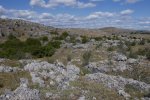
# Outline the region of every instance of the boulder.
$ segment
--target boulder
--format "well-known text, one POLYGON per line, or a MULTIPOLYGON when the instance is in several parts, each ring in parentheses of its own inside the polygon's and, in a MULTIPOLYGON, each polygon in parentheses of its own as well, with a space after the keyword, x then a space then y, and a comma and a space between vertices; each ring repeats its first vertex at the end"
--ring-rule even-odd
POLYGON ((70 81, 73 81, 79 77, 78 74, 79 76, 80 70, 80 69, 74 65, 70 64, 68 64, 67 67, 67 75, 70 81))
POLYGON ((133 64, 137 63, 137 60, 132 58, 129 58, 127 61, 128 64, 133 64))

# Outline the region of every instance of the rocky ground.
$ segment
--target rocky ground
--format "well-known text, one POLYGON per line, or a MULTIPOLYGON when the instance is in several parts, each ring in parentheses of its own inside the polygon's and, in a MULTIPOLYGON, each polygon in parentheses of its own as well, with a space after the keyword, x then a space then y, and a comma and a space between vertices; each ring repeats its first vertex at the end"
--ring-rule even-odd
POLYGON ((61 40, 62 43, 60 48, 50 57, 25 59, 20 59, 18 60, 2 58, 0 60, 0 100, 125 100, 150 100, 150 67, 149 56, 150 50, 149 46, 150 44, 147 38, 132 37, 130 36, 114 35, 107 37, 106 36, 100 37, 90 37, 76 36, 73 42, 69 42, 73 40, 70 34, 63 40, 61 40))
MULTIPOLYGON (((120 34, 121 28, 117 34, 111 34, 110 30, 108 30, 102 34, 98 35, 88 36, 89 35, 82 36, 83 34, 78 35, 79 32, 83 33, 83 31, 78 30, 74 29, 66 29, 67 31, 71 31, 75 34, 66 34, 59 36, 59 34, 49 34, 54 30, 49 30, 49 27, 40 26, 34 23, 30 26, 37 26, 32 28, 25 26, 29 24, 29 23, 22 21, 17 20, 15 21, 9 20, 12 21, 8 24, 5 22, 8 20, 0 20, 3 22, 0 26, 1 27, 5 25, 7 27, 0 29, 1 38, 4 37, 3 34, 7 30, 9 34, 12 30, 16 34, 17 28, 30 34, 35 31, 35 36, 37 36, 44 31, 46 35, 51 35, 45 40, 39 40, 41 48, 47 45, 50 41, 50 46, 54 43, 61 43, 60 48, 59 45, 53 45, 56 50, 52 56, 47 56, 48 51, 41 56, 40 53, 42 52, 35 52, 39 54, 36 58, 30 51, 26 52, 26 48, 20 49, 25 51, 12 56, 7 55, 7 52, 2 53, 0 52, 0 56, 5 56, 0 58, 0 100, 150 100, 150 35, 138 34, 130 34, 130 30, 123 30, 129 32, 126 34, 120 34), (21 58, 25 57, 27 59, 18 59, 18 54, 22 54, 21 58), (106 32, 109 32, 110 34, 106 36, 106 32), (15 59, 8 59, 9 57, 15 59), (11 27, 12 24, 15 27, 11 27)), ((84 32, 88 32, 90 33, 95 32, 94 34, 98 32, 102 33, 102 30, 90 30, 84 29, 84 32)), ((6 47, 9 46, 8 52, 15 48, 8 44, 14 41, 9 41, 9 43, 6 42, 6 47)), ((53 50, 50 48, 45 48, 41 50, 53 50)), ((7 48, 1 48, 0 46, 0 51, 5 50, 7 48)), ((22 44, 24 44, 23 40, 19 37, 22 44)), ((13 40, 16 41, 16 38, 13 40)))

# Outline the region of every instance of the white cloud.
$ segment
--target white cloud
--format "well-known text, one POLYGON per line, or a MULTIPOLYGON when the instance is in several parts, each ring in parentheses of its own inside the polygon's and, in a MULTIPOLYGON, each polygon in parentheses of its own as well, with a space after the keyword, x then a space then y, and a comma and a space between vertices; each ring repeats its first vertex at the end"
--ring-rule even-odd
POLYGON ((13 17, 18 18, 31 19, 32 19, 36 17, 36 12, 27 10, 9 10, 8 12, 12 14, 13 17))
POLYGON ((55 17, 51 14, 47 13, 43 13, 38 17, 41 19, 53 19, 55 17))
POLYGON ((86 8, 91 7, 95 7, 96 5, 92 3, 88 3, 78 2, 77 3, 78 8, 86 8))
POLYGON ((45 6, 46 2, 43 0, 31 0, 30 3, 30 5, 35 6, 33 5, 41 6, 41 7, 45 6))
POLYGON ((122 4, 132 4, 136 3, 140 1, 143 1, 141 0, 111 0, 114 2, 120 2, 122 4))
POLYGON ((46 13, 39 13, 34 11, 28 10, 23 10, 7 9, 0 6, 0 9, 4 9, 0 11, 6 12, 1 14, 0 18, 9 18, 22 19, 35 22, 56 27, 61 27, 70 28, 68 27, 77 28, 96 28, 113 26, 114 27, 130 28, 143 29, 149 29, 150 27, 150 17, 142 18, 134 18, 129 14, 133 13, 133 11, 129 9, 123 11, 117 12, 102 12, 100 11, 91 13, 91 14, 84 16, 77 16, 65 13, 56 14, 46 13))
POLYGON ((150 25, 150 21, 145 21, 141 22, 138 23, 143 24, 150 25))
POLYGON ((112 17, 116 14, 109 12, 95 12, 86 17, 88 19, 97 19, 103 17, 112 17))
POLYGON ((133 13, 134 11, 130 9, 126 9, 128 10, 124 10, 119 13, 122 15, 128 15, 133 13))
POLYGON ((8 11, 4 8, 2 8, 4 7, 0 5, 0 16, 7 12, 8 11))
POLYGON ((126 0, 126 3, 131 3, 129 4, 133 3, 136 3, 140 1, 141 0, 126 0))
POLYGON ((77 0, 50 0, 47 2, 44 0, 30 0, 30 5, 33 6, 37 6, 47 8, 58 7, 56 6, 62 5, 76 7, 80 8, 95 7, 96 5, 96 4, 89 2, 87 3, 81 2, 77 0))
POLYGON ((122 0, 113 0, 113 2, 120 2, 122 0))
POLYGON ((89 1, 96 2, 105 1, 103 0, 91 0, 89 1))

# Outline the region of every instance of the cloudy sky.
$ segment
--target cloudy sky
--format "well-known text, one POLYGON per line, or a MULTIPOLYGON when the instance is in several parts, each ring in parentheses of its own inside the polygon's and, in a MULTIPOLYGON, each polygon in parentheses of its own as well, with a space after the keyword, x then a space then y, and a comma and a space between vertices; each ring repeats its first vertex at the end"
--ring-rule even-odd
POLYGON ((0 0, 0 17, 3 18, 22 19, 40 23, 56 27, 60 27, 87 28, 92 28, 111 27, 115 27, 128 28, 139 29, 146 30, 144 29, 150 30, 150 0, 0 0))

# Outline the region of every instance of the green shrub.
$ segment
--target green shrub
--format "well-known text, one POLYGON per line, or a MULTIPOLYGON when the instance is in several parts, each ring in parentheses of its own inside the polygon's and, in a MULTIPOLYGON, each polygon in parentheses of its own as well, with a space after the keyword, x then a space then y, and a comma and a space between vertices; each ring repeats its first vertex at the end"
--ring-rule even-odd
POLYGON ((64 31, 66 32, 64 32, 59 36, 53 37, 52 41, 53 40, 65 40, 67 36, 69 36, 68 32, 64 31))
POLYGON ((11 33, 8 37, 9 40, 14 39, 18 39, 13 35, 11 33))
POLYGON ((126 46, 135 46, 136 44, 136 42, 134 40, 133 42, 125 41, 126 46))
POLYGON ((130 49, 128 57, 131 58, 136 58, 134 59, 138 58, 138 57, 137 53, 135 53, 131 50, 130 49))
POLYGON ((76 41, 76 40, 75 36, 70 36, 70 43, 75 43, 76 41))
POLYGON ((150 59, 150 51, 146 54, 146 57, 149 61, 150 59))
POLYGON ((88 42, 88 38, 85 36, 81 36, 82 40, 82 43, 84 43, 88 42))
POLYGON ((114 51, 116 49, 114 47, 111 47, 107 48, 107 51, 114 51))
POLYGON ((48 37, 46 36, 44 36, 39 39, 42 40, 44 42, 48 41, 48 37))
POLYGON ((49 57, 51 56, 55 53, 55 49, 53 47, 49 46, 44 46, 46 47, 42 47, 37 49, 33 51, 32 50, 32 55, 38 58, 46 57, 50 56, 49 57))
POLYGON ((50 46, 47 46, 43 47, 43 48, 45 52, 45 56, 51 56, 55 53, 56 49, 54 47, 50 46))
POLYGON ((86 51, 83 55, 83 59, 82 66, 85 66, 89 64, 90 59, 91 55, 91 51, 86 51))
POLYGON ((40 40, 32 38, 28 38, 25 43, 26 45, 31 46, 41 46, 41 44, 40 40))
POLYGON ((112 37, 112 40, 119 40, 119 37, 115 35, 112 37))
POLYGON ((131 43, 131 46, 135 46, 136 44, 135 40, 134 42, 131 43))
POLYGON ((80 74, 84 76, 84 75, 89 74, 92 72, 90 71, 86 68, 84 67, 79 68, 81 69, 81 70, 80 74))
POLYGON ((64 40, 68 35, 69 37, 68 31, 67 33, 66 31, 62 33, 60 37, 61 40, 64 40))
POLYGON ((138 49, 137 54, 139 55, 146 56, 149 61, 150 59, 150 48, 146 48, 142 49, 138 49))
POLYGON ((52 41, 47 44, 53 47, 58 49, 59 47, 60 49, 61 42, 59 41, 52 41))
POLYGON ((101 41, 102 39, 102 37, 95 37, 94 39, 97 41, 101 41))
MULTIPOLYGON (((49 42, 46 46, 42 46, 40 40, 41 39, 28 38, 25 42, 21 42, 20 40, 13 36, 9 36, 8 40, 2 44, 0 44, 0 57, 2 58, 17 59, 22 59, 26 58, 26 54, 31 55, 37 58, 45 57, 50 56, 51 56, 55 53, 55 49, 60 48, 61 42, 59 41, 53 41, 49 42)), ((43 40, 46 41, 47 39, 47 37, 44 37, 43 40)))
POLYGON ((150 43, 150 39, 147 39, 147 43, 150 43))
POLYGON ((58 35, 58 32, 56 31, 51 31, 53 32, 49 32, 54 35, 58 35))
POLYGON ((139 45, 144 45, 145 43, 145 39, 142 39, 139 43, 139 45))

